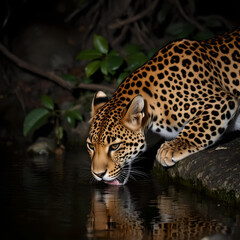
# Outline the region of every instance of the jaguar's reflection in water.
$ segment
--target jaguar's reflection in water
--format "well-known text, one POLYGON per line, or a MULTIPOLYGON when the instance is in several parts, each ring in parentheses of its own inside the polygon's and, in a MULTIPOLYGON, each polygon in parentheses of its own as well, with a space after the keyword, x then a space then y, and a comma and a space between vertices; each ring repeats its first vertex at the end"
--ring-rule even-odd
POLYGON ((128 240, 139 239, 178 240, 199 240, 206 236, 211 235, 216 233, 227 234, 230 230, 220 222, 216 220, 198 213, 196 209, 190 207, 182 193, 176 192, 175 188, 169 187, 167 194, 164 190, 151 199, 146 192, 143 196, 131 196, 130 191, 127 186, 115 187, 117 186, 110 186, 105 189, 97 189, 93 192, 92 199, 91 212, 88 218, 87 230, 88 232, 88 239, 121 239, 128 240), (147 201, 148 209, 142 207, 145 206, 147 201))

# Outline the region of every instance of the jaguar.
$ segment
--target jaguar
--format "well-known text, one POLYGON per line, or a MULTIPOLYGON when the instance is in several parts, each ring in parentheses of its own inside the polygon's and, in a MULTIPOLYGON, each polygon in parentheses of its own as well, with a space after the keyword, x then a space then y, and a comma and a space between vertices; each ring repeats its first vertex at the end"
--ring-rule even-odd
POLYGON ((131 170, 131 164, 146 148, 146 141, 145 137, 146 131, 150 129, 166 139, 157 151, 156 159, 163 167, 169 167, 190 155, 210 147, 223 136, 227 129, 234 130, 240 129, 239 105, 240 87, 240 27, 211 39, 198 41, 182 39, 171 42, 161 49, 148 61, 124 79, 114 93, 110 101, 104 92, 100 91, 95 94, 92 101, 92 108, 89 135, 87 139, 87 146, 91 159, 91 172, 95 179, 110 184, 119 185, 127 183, 131 170))

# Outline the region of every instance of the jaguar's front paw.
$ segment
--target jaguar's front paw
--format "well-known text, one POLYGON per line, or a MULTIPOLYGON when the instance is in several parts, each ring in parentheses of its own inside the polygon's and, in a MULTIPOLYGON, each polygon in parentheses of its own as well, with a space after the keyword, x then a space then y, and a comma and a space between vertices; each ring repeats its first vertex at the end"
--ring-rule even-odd
POLYGON ((189 154, 186 150, 186 148, 182 149, 182 146, 183 144, 175 140, 171 141, 170 141, 163 143, 159 149, 158 149, 156 157, 157 160, 162 166, 167 167, 173 166, 175 163, 184 158, 189 154))
POLYGON ((160 148, 158 149, 156 157, 157 161, 164 167, 173 166, 175 163, 173 159, 174 153, 174 148, 168 143, 170 142, 164 142, 166 143, 162 144, 160 148))

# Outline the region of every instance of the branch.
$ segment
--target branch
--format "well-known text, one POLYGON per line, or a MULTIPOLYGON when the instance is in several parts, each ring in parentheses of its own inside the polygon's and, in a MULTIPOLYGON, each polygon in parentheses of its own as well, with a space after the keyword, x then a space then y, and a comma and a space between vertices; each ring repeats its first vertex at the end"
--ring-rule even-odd
POLYGON ((78 88, 87 90, 96 91, 106 91, 110 93, 114 93, 115 89, 113 87, 100 84, 91 84, 81 83, 76 87, 78 88))
POLYGON ((196 21, 187 15, 184 11, 181 5, 179 0, 175 0, 177 6, 180 13, 184 19, 188 22, 193 25, 201 31, 204 31, 204 27, 201 25, 196 21))
POLYGON ((80 9, 76 9, 63 21, 66 23, 72 20, 80 11, 80 9))
POLYGON ((128 26, 124 26, 122 30, 121 31, 120 35, 116 38, 113 40, 112 45, 113 47, 120 43, 125 37, 128 30, 129 29, 128 26))
MULTIPOLYGON (((74 85, 66 81, 62 78, 57 75, 52 71, 46 71, 41 69, 36 66, 30 64, 17 57, 17 56, 11 53, 5 46, 0 43, 0 52, 1 52, 19 67, 33 73, 43 77, 55 83, 61 87, 70 91, 71 91, 76 88, 74 85)), ((104 90, 112 93, 115 90, 111 87, 105 86, 106 85, 94 84, 87 84, 81 83, 76 87, 83 89, 95 91, 100 90, 104 90)))
POLYGON ((130 23, 135 22, 149 14, 150 10, 151 12, 153 8, 154 9, 158 2, 158 0, 157 0, 152 4, 150 4, 150 7, 138 14, 130 18, 120 21, 116 23, 111 24, 107 27, 110 29, 116 29, 122 26, 130 23))

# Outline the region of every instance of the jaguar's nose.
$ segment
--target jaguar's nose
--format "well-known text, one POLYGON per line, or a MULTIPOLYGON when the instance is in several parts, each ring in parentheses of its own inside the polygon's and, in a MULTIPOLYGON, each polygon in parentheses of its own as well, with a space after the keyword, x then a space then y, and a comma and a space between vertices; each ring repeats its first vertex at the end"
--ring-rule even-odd
POLYGON ((98 177, 102 179, 105 175, 107 172, 107 170, 104 171, 106 172, 102 172, 98 173, 94 172, 94 174, 98 177))

